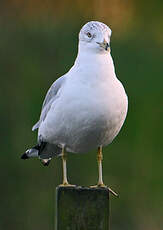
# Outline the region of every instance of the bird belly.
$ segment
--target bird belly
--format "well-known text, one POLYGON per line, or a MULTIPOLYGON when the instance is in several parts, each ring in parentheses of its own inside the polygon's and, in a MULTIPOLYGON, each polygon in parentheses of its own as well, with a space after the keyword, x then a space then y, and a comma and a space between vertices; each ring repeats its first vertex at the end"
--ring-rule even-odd
POLYGON ((83 153, 98 147, 107 145, 112 142, 114 138, 118 133, 125 119, 127 111, 127 104, 125 92, 123 92, 123 98, 116 97, 116 93, 111 94, 106 97, 106 91, 103 95, 103 91, 98 90, 98 92, 92 91, 89 88, 89 91, 76 94, 74 95, 79 95, 74 98, 69 95, 64 96, 64 101, 61 97, 58 102, 53 106, 48 114, 46 119, 40 127, 39 132, 44 138, 47 142, 55 144, 59 146, 64 145, 66 146, 67 151, 79 153, 83 153))

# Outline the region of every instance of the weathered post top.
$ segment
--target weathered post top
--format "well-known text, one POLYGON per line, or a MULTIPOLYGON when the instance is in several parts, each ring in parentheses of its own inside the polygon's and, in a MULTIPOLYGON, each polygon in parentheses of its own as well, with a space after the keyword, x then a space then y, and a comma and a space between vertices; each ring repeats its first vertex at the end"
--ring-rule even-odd
POLYGON ((57 207, 56 209, 55 230, 109 230, 109 191, 107 188, 103 188, 97 187, 98 188, 80 187, 68 187, 57 187, 56 192, 56 201, 57 207))

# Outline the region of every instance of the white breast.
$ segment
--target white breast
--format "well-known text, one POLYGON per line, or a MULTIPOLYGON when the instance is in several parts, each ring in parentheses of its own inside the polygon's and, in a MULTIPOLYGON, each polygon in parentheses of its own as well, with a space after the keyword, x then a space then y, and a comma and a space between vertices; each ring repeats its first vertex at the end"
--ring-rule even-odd
POLYGON ((67 146, 67 150, 74 152, 84 152, 95 148, 101 145, 106 145, 110 143, 118 133, 124 122, 127 112, 127 97, 122 85, 116 77, 113 70, 112 71, 105 69, 106 65, 100 65, 99 68, 94 68, 90 67, 91 71, 87 68, 72 68, 67 77, 67 81, 60 93, 60 97, 54 102, 45 120, 41 125, 38 132, 49 142, 59 145, 64 144, 67 146))

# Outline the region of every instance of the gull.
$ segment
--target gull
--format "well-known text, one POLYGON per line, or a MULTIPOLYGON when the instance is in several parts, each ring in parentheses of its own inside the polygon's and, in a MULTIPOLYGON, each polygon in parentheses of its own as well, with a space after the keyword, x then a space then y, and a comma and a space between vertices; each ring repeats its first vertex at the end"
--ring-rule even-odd
POLYGON ((112 31, 108 26, 101 22, 95 21, 90 21, 81 28, 79 35, 78 53, 74 64, 70 70, 64 75, 54 82, 48 91, 43 103, 39 121, 33 126, 32 130, 38 129, 38 144, 32 148, 27 150, 20 158, 27 159, 34 157, 38 157, 44 165, 48 165, 53 156, 61 156, 63 165, 63 181, 62 186, 72 186, 68 183, 67 174, 66 160, 68 152, 77 153, 82 153, 97 149, 98 173, 98 181, 97 186, 101 187, 105 187, 102 176, 102 161, 103 159, 102 148, 110 144, 119 132, 126 118, 128 107, 128 99, 123 86, 116 76, 113 60, 111 55, 110 40, 112 31))

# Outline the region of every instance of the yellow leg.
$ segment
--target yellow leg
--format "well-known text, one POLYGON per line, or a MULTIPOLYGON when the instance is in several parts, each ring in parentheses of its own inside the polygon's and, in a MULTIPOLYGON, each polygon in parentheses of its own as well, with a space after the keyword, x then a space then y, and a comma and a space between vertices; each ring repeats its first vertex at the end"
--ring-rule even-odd
POLYGON ((102 147, 101 145, 98 149, 97 159, 98 165, 98 171, 99 177, 97 185, 100 187, 105 187, 105 186, 103 182, 102 171, 102 162, 103 158, 102 151, 102 147))
POLYGON ((97 159, 98 165, 98 181, 97 185, 93 186, 90 187, 92 188, 103 187, 108 189, 110 193, 111 193, 115 196, 118 197, 118 194, 115 192, 110 188, 103 183, 102 170, 102 163, 103 157, 102 150, 102 146, 98 147, 97 159))
POLYGON ((67 154, 65 153, 65 149, 66 148, 62 147, 61 158, 62 156, 62 161, 63 175, 63 183, 59 186, 74 186, 76 185, 72 185, 68 183, 67 176, 67 165, 66 167, 67 154))
POLYGON ((98 168, 98 181, 97 185, 93 186, 91 186, 92 188, 101 187, 106 187, 103 182, 102 173, 102 162, 103 158, 102 151, 102 146, 101 146, 99 147, 98 148, 97 158, 98 168))
POLYGON ((66 154, 64 150, 64 147, 62 147, 62 164, 63 168, 62 166, 63 170, 63 185, 66 185, 64 186, 68 185, 67 174, 67 170, 66 159, 67 161, 66 157, 67 159, 66 154))

